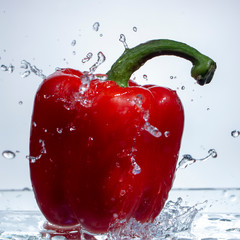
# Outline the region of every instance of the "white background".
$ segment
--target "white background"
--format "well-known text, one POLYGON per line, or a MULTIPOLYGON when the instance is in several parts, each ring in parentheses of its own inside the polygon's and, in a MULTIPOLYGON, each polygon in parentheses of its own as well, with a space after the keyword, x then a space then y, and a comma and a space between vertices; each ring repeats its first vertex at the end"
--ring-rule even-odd
POLYGON ((236 138, 231 136, 231 132, 236 129, 240 131, 239 94, 240 84, 239 73, 240 37, 239 32, 240 14, 240 1, 234 0, 223 1, 219 0, 204 0, 200 1, 188 0, 170 0, 166 1, 156 0, 141 1, 133 0, 123 0, 119 1, 109 0, 52 0, 0 0, 0 66, 11 64, 15 67, 12 73, 0 70, 0 153, 6 150, 10 150, 16 153, 16 157, 12 159, 7 159, 0 155, 0 189, 19 189, 31 186, 27 159, 29 138, 29 129, 34 95, 42 79, 33 73, 24 78, 20 76, 25 70, 21 67, 21 61, 26 60, 42 70, 45 75, 52 73, 56 67, 72 67, 83 71, 88 69, 97 61, 97 52, 102 51, 106 57, 106 61, 96 70, 100 73, 106 73, 114 62, 124 50, 123 44, 119 40, 120 34, 125 34, 128 47, 133 47, 147 40, 165 38, 184 42, 196 48, 216 61, 218 67, 212 83, 204 87, 198 86, 190 76, 191 62, 175 57, 159 57, 148 62, 138 71, 133 75, 139 83, 153 83, 173 88, 178 92, 185 109, 185 126, 180 155, 189 154, 198 159, 208 156, 208 150, 213 148, 217 151, 218 156, 177 171, 174 187, 188 188, 231 187, 239 187, 240 181, 240 136, 236 138), (93 58, 85 65, 81 61, 89 51, 93 53, 93 58), (93 30, 94 22, 99 22, 100 26, 98 31, 93 30), (72 40, 76 40, 76 46, 71 46, 72 40), (143 77, 144 73, 148 78, 147 82, 143 77), (133 31, 133 27, 137 27, 137 31, 133 31))

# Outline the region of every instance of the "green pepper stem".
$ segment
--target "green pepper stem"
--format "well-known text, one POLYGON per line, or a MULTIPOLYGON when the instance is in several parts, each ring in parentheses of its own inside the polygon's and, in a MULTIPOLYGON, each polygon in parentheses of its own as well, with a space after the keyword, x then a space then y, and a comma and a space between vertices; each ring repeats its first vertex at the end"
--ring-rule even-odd
POLYGON ((128 82, 132 74, 142 66, 147 61, 154 57, 162 55, 175 55, 186 59, 192 62, 193 66, 191 70, 191 76, 201 85, 207 84, 211 81, 214 74, 216 68, 216 64, 213 60, 197 51, 197 50, 183 43, 171 40, 165 39, 161 39, 157 40, 152 40, 142 44, 130 49, 127 48, 117 61, 112 65, 111 69, 107 72, 108 79, 117 82, 119 86, 124 87, 128 87, 128 82))

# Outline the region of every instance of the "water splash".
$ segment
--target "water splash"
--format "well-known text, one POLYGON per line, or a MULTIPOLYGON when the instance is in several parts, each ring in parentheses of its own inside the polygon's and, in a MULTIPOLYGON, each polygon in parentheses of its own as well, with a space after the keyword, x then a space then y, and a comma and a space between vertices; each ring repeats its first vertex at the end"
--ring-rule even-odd
POLYGON ((108 234, 108 240, 115 240, 146 239, 164 239, 172 237, 178 233, 185 231, 190 230, 194 219, 197 213, 202 210, 206 202, 194 205, 195 206, 183 206, 183 202, 182 198, 178 198, 176 202, 172 201, 168 201, 163 209, 159 215, 153 223, 141 223, 136 220, 132 218, 128 222, 123 220, 121 221, 117 221, 110 226, 108 234))
POLYGON ((7 66, 3 64, 0 66, 0 68, 1 70, 6 72, 13 73, 13 72, 15 68, 16 67, 11 64, 8 65, 10 66, 7 66))
POLYGON ((98 56, 98 60, 97 61, 89 70, 90 74, 93 74, 96 70, 106 59, 105 55, 100 51, 97 55, 98 56))
POLYGON ((82 59, 82 63, 86 63, 87 62, 92 58, 93 55, 90 51, 86 56, 86 57, 82 59))
POLYGON ((29 70, 27 70, 25 71, 21 74, 22 79, 23 78, 24 78, 28 77, 31 73, 31 71, 29 70))
POLYGON ((199 159, 194 158, 189 154, 187 154, 183 155, 183 157, 178 164, 178 165, 177 169, 181 168, 185 168, 188 167, 188 166, 193 164, 198 161, 204 161, 210 158, 215 158, 217 157, 217 153, 214 149, 210 149, 208 152, 208 155, 206 157, 199 159))
POLYGON ((141 173, 141 168, 137 163, 134 156, 132 156, 131 159, 131 163, 133 168, 132 171, 133 174, 136 175, 141 173))
POLYGON ((28 155, 26 157, 29 161, 30 163, 34 163, 42 157, 42 154, 39 154, 41 155, 34 157, 36 156, 32 156, 28 155))
POLYGON ((38 68, 34 65, 33 65, 27 61, 26 60, 22 60, 21 62, 21 66, 20 67, 26 70, 20 75, 24 78, 27 77, 32 73, 33 73, 38 76, 42 78, 43 79, 47 78, 46 77, 43 73, 41 69, 38 68))
POLYGON ((123 43, 125 49, 128 49, 128 46, 126 42, 126 38, 124 34, 120 34, 120 36, 119 41, 123 43))
POLYGON ((142 105, 143 98, 144 97, 140 94, 139 93, 133 101, 136 106, 142 114, 145 122, 143 128, 145 130, 151 134, 153 136, 157 138, 161 137, 162 134, 157 127, 154 126, 149 123, 149 117, 150 119, 149 111, 144 109, 142 105))

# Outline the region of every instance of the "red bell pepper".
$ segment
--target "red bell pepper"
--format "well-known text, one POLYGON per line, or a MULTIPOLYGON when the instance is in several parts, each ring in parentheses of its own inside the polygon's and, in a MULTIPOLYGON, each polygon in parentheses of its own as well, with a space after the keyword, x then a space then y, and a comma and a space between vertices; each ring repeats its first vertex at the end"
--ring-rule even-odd
POLYGON ((93 79, 91 74, 68 68, 58 70, 43 81, 36 94, 32 119, 30 142, 30 169, 32 185, 38 205, 48 221, 53 224, 66 227, 80 225, 88 231, 95 233, 103 233, 107 231, 110 224, 117 220, 128 220, 133 217, 142 222, 151 222, 158 215, 164 205, 173 181, 184 124, 184 116, 182 104, 175 91, 170 89, 152 85, 140 86, 130 80, 131 74, 151 58, 164 54, 181 56, 193 62, 192 75, 201 86, 210 82, 216 67, 216 63, 186 44, 169 40, 154 40, 126 50, 107 74, 109 80, 100 80, 96 75, 93 79))

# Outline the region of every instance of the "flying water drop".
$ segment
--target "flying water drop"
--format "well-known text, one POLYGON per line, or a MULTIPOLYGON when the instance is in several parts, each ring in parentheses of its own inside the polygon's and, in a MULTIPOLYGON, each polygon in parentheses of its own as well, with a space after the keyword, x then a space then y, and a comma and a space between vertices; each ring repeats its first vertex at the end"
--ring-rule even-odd
POLYGON ((74 46, 76 45, 76 40, 72 40, 71 45, 74 46))
POLYGON ((123 43, 125 49, 128 49, 128 46, 126 42, 126 38, 124 34, 120 34, 120 38, 119 41, 123 43))
POLYGON ((38 68, 34 65, 33 65, 27 61, 26 60, 22 60, 21 63, 21 68, 25 69, 27 71, 25 71, 20 75, 24 78, 30 75, 30 73, 33 73, 38 76, 42 78, 43 79, 47 78, 46 77, 43 73, 41 69, 38 68))
POLYGON ((144 80, 148 81, 148 78, 146 74, 143 75, 144 80))
POLYGON ((93 30, 97 32, 99 30, 100 24, 99 22, 95 22, 93 25, 93 30))
POLYGON ((82 63, 86 63, 87 62, 92 58, 93 55, 90 51, 86 56, 86 57, 82 59, 82 63))
POLYGON ((3 71, 8 71, 8 67, 5 65, 1 65, 0 69, 3 71))
POLYGON ((11 63, 8 68, 8 72, 11 73, 14 71, 15 68, 11 63))
POLYGON ((25 78, 29 76, 31 72, 29 71, 31 70, 27 70, 25 71, 21 74, 22 79, 23 78, 25 78))
POLYGON ((105 55, 100 51, 97 56, 98 56, 98 60, 97 61, 89 70, 90 74, 93 74, 96 70, 106 59, 105 55))
POLYGON ((13 151, 7 150, 6 150, 2 152, 2 156, 6 159, 14 159, 16 155, 13 151))
POLYGON ((240 131, 234 130, 231 132, 231 136, 235 138, 236 138, 240 135, 240 131))
POLYGON ((199 159, 194 158, 189 154, 187 154, 183 155, 183 157, 180 161, 178 165, 177 169, 181 168, 185 168, 194 163, 198 161, 204 161, 210 158, 216 158, 217 156, 217 151, 216 153, 215 149, 211 149, 208 151, 208 155, 206 157, 199 159))

